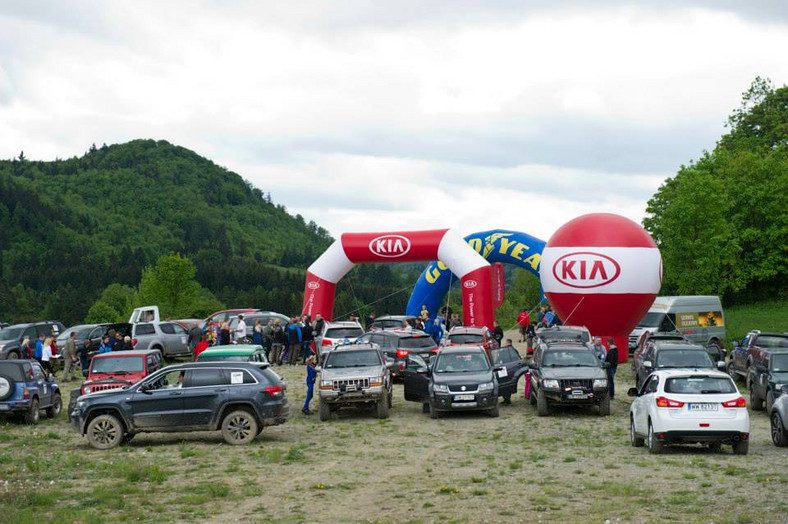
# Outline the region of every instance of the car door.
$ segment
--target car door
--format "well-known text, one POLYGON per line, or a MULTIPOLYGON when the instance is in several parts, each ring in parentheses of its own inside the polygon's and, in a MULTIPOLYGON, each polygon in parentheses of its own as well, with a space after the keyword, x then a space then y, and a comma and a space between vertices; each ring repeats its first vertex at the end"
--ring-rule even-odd
POLYGON ((161 332, 162 342, 166 354, 179 354, 184 352, 187 345, 187 335, 185 329, 177 323, 162 323, 158 325, 161 332))
POLYGON ((133 337, 137 342, 134 349, 149 349, 153 340, 155 339, 156 332, 152 323, 140 323, 133 326, 133 337))
POLYGON ((754 371, 754 376, 752 380, 752 386, 755 390, 759 398, 764 399, 766 398, 766 394, 768 387, 768 370, 770 363, 770 353, 764 353, 755 360, 754 371))
POLYGON ((142 384, 131 396, 129 402, 131 406, 133 423, 136 428, 147 430, 160 429, 167 429, 183 425, 183 391, 182 384, 185 374, 183 370, 177 369, 156 374, 142 384))
POLYGON ((496 373, 499 386, 499 395, 502 396, 516 393, 517 383, 525 366, 525 362, 513 347, 505 347, 497 350, 493 350, 493 366, 502 368, 496 373))
POLYGON ((403 371, 404 387, 404 395, 406 400, 417 402, 428 402, 429 398, 429 383, 430 379, 427 374, 421 374, 416 371, 420 368, 426 368, 427 364, 422 357, 416 354, 408 354, 403 371))
POLYGON ((223 401, 229 397, 229 382, 226 378, 225 372, 220 368, 199 368, 187 370, 185 376, 183 384, 183 425, 191 427, 205 429, 209 427, 213 418, 213 414, 217 412, 223 401))
POLYGON ((634 401, 633 417, 636 425, 636 432, 640 434, 646 434, 649 414, 649 406, 655 402, 654 397, 659 381, 659 377, 655 375, 651 375, 644 380, 645 382, 641 388, 639 396, 634 401))
POLYGON ((39 400, 39 405, 43 408, 49 406, 52 400, 52 388, 41 365, 37 361, 31 362, 33 370, 34 381, 38 390, 39 400))

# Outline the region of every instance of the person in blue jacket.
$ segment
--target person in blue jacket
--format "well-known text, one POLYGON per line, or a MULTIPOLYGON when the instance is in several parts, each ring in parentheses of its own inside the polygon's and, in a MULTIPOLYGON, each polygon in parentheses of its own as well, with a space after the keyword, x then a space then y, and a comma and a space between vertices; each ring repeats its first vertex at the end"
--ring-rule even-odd
POLYGON ((109 340, 109 336, 105 335, 102 339, 99 348, 99 352, 100 354, 107 353, 112 351, 112 347, 110 344, 109 340))
POLYGON ((442 322, 442 317, 437 317, 433 322, 432 328, 430 333, 434 341, 439 345, 443 337, 444 333, 442 322))
POLYGON ((296 365, 301 354, 302 332, 297 318, 293 318, 287 329, 289 344, 289 350, 288 363, 291 365, 296 365))
POLYGON ((307 391, 306 399, 302 411, 306 415, 312 415, 313 413, 309 408, 310 401, 313 397, 313 390, 317 375, 316 370, 316 357, 313 354, 306 359, 307 371, 306 381, 307 391))

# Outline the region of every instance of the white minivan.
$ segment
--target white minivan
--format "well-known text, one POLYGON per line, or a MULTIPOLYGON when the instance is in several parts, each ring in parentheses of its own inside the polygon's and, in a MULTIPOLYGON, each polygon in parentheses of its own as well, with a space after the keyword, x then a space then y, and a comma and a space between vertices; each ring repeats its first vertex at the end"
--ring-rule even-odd
POLYGON ((629 336, 629 351, 634 351, 642 335, 647 332, 678 332, 686 339, 694 343, 706 346, 716 361, 725 359, 724 341, 726 336, 725 320, 721 302, 719 296, 669 296, 657 297, 649 310, 629 336))

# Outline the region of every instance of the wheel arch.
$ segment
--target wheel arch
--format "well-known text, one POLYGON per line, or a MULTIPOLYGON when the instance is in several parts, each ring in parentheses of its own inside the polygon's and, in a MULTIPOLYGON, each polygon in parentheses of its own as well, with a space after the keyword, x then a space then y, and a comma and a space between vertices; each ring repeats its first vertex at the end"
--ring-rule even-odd
POLYGON ((252 413, 256 420, 258 425, 262 426, 263 422, 262 418, 252 402, 246 401, 232 401, 223 405, 218 412, 218 414, 213 422, 212 427, 215 430, 221 428, 221 425, 225 417, 232 411, 237 408, 243 408, 252 413))
POLYGON ((89 424, 93 419, 101 415, 111 415, 116 417, 122 425, 125 432, 131 432, 133 429, 120 410, 117 407, 101 406, 90 410, 85 418, 85 421, 81 429, 81 434, 84 435, 89 424))

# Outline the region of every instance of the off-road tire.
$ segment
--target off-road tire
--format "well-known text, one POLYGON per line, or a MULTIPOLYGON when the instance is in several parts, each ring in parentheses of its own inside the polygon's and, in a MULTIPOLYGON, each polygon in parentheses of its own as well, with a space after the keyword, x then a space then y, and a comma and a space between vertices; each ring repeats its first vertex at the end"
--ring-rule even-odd
POLYGON ((422 406, 422 413, 427 414, 431 413, 430 412, 430 404, 428 403, 423 403, 422 406))
POLYGON ((20 359, 20 354, 18 351, 14 350, 15 351, 10 351, 7 358, 10 360, 20 359))
POLYGON ((788 446, 788 432, 784 428, 782 419, 779 413, 775 412, 771 414, 770 420, 771 430, 771 437, 775 446, 780 447, 784 447, 788 446))
POLYGON ((775 400, 774 398, 774 394, 772 390, 768 390, 767 393, 765 403, 765 408, 767 413, 771 412, 771 409, 773 405, 775 400))
POLYGON ((494 418, 499 417, 500 413, 499 405, 496 398, 496 401, 494 407, 488 410, 488 414, 489 416, 494 418))
POLYGON ((389 392, 387 396, 387 399, 389 408, 392 408, 393 406, 393 393, 391 392, 389 392))
POLYGON ((645 439, 636 435, 635 428, 634 419, 630 416, 630 442, 633 447, 643 447, 645 443, 645 439))
POLYGON ((28 410, 24 414, 24 422, 29 425, 37 425, 40 419, 39 402, 37 398, 32 399, 28 410))
POLYGON ((535 388, 531 387, 529 397, 529 401, 531 405, 535 406, 537 403, 537 401, 535 393, 535 388))
POLYGON ((660 442, 656 437, 654 433, 653 427, 649 419, 648 428, 648 435, 647 439, 649 452, 652 454, 661 454, 665 448, 664 443, 660 442))
POLYGON ((733 359, 731 358, 732 359, 728 361, 727 368, 726 367, 728 375, 736 382, 740 382, 741 378, 738 373, 736 373, 733 359))
POLYGON ((748 378, 748 382, 750 386, 750 400, 751 408, 756 411, 759 411, 763 409, 763 401, 756 393, 752 385, 750 380, 748 378))
POLYGON ((548 403, 546 397, 544 393, 541 389, 538 388, 536 396, 537 414, 541 417, 549 415, 549 408, 548 403))
POLYGON ((52 401, 52 405, 46 409, 46 416, 51 419, 57 417, 62 411, 62 399, 60 393, 54 393, 52 401))
POLYGON ((245 409, 238 409, 231 412, 224 417, 221 426, 222 436, 227 443, 233 445, 242 445, 250 443, 257 436, 259 424, 254 414, 245 409))
POLYGON ((319 404, 318 410, 319 420, 324 422, 329 420, 331 416, 331 408, 329 404, 321 400, 318 404, 319 404))
POLYGON ((744 441, 738 441, 733 444, 733 453, 736 455, 747 455, 749 448, 749 440, 744 441))
POLYGON ((89 444, 96 449, 107 450, 118 446, 123 439, 124 433, 124 429, 122 423, 116 416, 109 414, 95 416, 88 424, 86 430, 86 434, 89 444))
POLYGON ((15 390, 15 384, 14 380, 10 377, 6 375, 0 375, 0 383, 2 383, 4 387, 7 387, 7 391, 0 396, 0 401, 4 400, 11 397, 15 390))
POLYGON ((387 397, 384 397, 376 402, 376 413, 378 419, 385 419, 389 418, 389 401, 387 397))
POLYGON ((610 416, 611 411, 610 408, 610 399, 609 395, 605 395, 600 402, 599 407, 599 416, 610 416))
POLYGON ((430 406, 429 410, 429 414, 431 419, 438 419, 441 417, 441 413, 436 409, 430 406))

